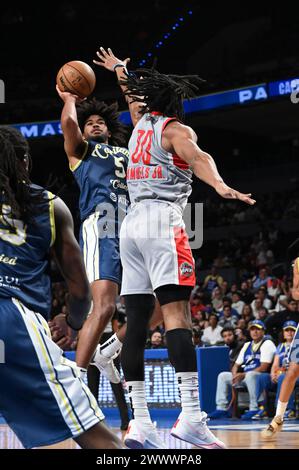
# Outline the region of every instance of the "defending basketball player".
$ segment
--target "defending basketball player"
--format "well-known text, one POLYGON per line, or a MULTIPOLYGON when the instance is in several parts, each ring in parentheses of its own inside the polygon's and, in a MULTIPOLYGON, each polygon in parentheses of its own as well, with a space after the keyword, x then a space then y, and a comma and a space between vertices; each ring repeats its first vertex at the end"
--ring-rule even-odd
POLYGON ((159 448, 163 447, 149 414, 145 393, 144 374, 144 350, 148 325, 155 303, 155 294, 162 308, 169 358, 175 369, 181 398, 182 411, 171 431, 171 435, 203 448, 224 448, 224 444, 213 435, 206 425, 206 414, 200 410, 197 365, 190 327, 189 297, 195 282, 194 263, 182 216, 191 188, 192 169, 196 176, 211 186, 224 198, 237 199, 251 205, 255 203, 250 194, 243 194, 227 186, 219 174, 213 158, 197 146, 197 136, 191 128, 182 124, 183 114, 182 98, 194 95, 202 81, 196 76, 184 76, 164 75, 152 70, 142 70, 142 78, 126 72, 126 62, 115 57, 109 48, 107 53, 102 47, 97 54, 100 60, 94 62, 111 71, 115 71, 128 101, 134 128, 129 144, 130 155, 127 173, 127 181, 131 203, 131 208, 122 225, 120 235, 120 246, 123 269, 122 293, 125 297, 128 325, 123 347, 122 363, 134 415, 125 438, 126 446, 133 448, 141 447, 159 448))
POLYGON ((0 265, 0 301, 1 305, 0 326, 0 338, 4 345, 5 354, 0 363, 0 411, 23 445, 28 448, 50 445, 72 437, 83 448, 122 448, 121 441, 101 422, 104 417, 91 393, 80 377, 80 371, 73 362, 64 358, 63 352, 52 340, 47 321, 51 307, 51 290, 49 272, 49 254, 53 254, 64 277, 69 291, 69 300, 67 320, 70 326, 77 331, 81 328, 90 307, 90 291, 79 247, 74 236, 72 216, 63 201, 30 182, 28 170, 30 161, 28 144, 20 132, 13 128, 0 125, 0 250, 5 256, 0 265))
MULTIPOLYGON (((269 425, 261 433, 261 437, 264 439, 275 439, 277 432, 281 430, 282 428, 284 417, 288 404, 290 398, 294 389, 296 382, 299 377, 299 359, 298 355, 299 341, 299 326, 298 324, 296 331, 289 353, 289 366, 284 379, 282 383, 278 401, 275 416, 269 425)), ((292 298, 295 300, 299 300, 299 258, 296 258, 294 262, 293 273, 293 279, 292 298)))

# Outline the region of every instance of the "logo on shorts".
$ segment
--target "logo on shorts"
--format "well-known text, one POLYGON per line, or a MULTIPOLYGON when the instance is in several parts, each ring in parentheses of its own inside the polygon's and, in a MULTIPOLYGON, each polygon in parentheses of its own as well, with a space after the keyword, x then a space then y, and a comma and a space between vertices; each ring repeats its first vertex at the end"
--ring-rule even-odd
POLYGON ((183 262, 180 267, 180 271, 182 276, 188 277, 192 276, 193 272, 193 266, 190 264, 186 262, 183 262))
POLYGON ((118 201, 117 200, 117 195, 115 193, 111 192, 110 195, 110 199, 114 202, 118 201))

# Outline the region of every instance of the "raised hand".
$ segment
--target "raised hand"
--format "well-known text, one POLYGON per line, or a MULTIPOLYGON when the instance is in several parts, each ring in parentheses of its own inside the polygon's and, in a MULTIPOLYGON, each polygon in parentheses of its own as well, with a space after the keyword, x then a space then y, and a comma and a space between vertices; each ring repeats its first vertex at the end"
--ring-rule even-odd
POLYGON ((123 60, 119 59, 115 56, 110 48, 107 49, 107 51, 102 47, 100 47, 100 50, 96 52, 97 55, 100 60, 92 60, 95 64, 103 67, 110 71, 114 72, 115 70, 115 66, 118 65, 123 65, 125 68, 131 58, 127 58, 123 60))
POLYGON ((245 194, 233 189, 228 186, 223 182, 218 182, 215 188, 215 189, 218 194, 222 197, 228 199, 236 199, 240 200, 245 203, 250 205, 254 205, 256 202, 255 200, 251 198, 251 193, 245 194))
POLYGON ((65 92, 61 91, 57 84, 56 86, 56 90, 61 99, 65 102, 69 100, 73 100, 78 104, 85 100, 87 99, 85 98, 80 98, 79 96, 69 92, 65 92))

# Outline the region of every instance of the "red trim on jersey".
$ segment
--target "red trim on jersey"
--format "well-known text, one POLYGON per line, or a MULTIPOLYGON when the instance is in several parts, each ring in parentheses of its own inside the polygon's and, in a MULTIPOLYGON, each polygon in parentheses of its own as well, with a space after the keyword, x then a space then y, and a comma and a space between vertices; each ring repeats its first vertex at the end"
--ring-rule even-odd
POLYGON ((173 426, 173 428, 176 428, 177 424, 179 423, 180 419, 178 418, 173 426))
POLYGON ((170 117, 172 118, 167 118, 165 122, 163 123, 162 130, 162 134, 165 128, 168 124, 168 123, 172 121, 176 121, 178 120, 174 117, 170 117))
POLYGON ((178 263, 178 277, 179 285, 191 286, 195 286, 196 282, 195 273, 195 268, 194 261, 189 243, 188 237, 185 230, 181 227, 174 227, 174 236, 176 247, 178 263))
MULTIPOLYGON (((173 160, 173 164, 179 168, 184 170, 188 170, 190 168, 188 164, 176 154, 172 154, 173 160)), ((162 134, 165 129, 166 126, 172 121, 177 121, 177 118, 173 117, 169 118, 167 118, 163 125, 162 130, 162 134)))
POLYGON ((163 113, 161 112, 155 111, 153 111, 149 114, 156 115, 163 115, 163 113))
POLYGON ((190 168, 189 164, 188 164, 182 159, 177 155, 176 154, 172 154, 173 160, 173 164, 177 167, 184 170, 188 170, 190 168))

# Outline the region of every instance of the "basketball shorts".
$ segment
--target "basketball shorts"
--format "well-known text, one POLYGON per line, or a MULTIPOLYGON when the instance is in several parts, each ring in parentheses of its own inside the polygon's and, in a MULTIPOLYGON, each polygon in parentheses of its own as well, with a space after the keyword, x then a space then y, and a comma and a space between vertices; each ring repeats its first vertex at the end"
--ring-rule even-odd
POLYGON ((19 301, 15 299, 1 299, 0 336, 0 413, 17 436, 25 448, 29 448, 50 445, 81 434, 104 419, 104 415, 99 408, 93 395, 81 379, 76 364, 63 356, 63 351, 52 341, 50 331, 46 320, 39 314, 28 309, 19 301))
POLYGON ((92 214, 82 223, 80 231, 80 246, 83 254, 86 271, 90 283, 99 280, 110 280, 120 284, 121 282, 121 265, 120 261, 118 229, 114 221, 108 222, 105 218, 101 217, 99 211, 92 214))
POLYGON ((292 362, 299 365, 299 324, 298 324, 292 343, 290 348, 288 358, 289 362, 292 362))
POLYGON ((173 205, 162 202, 145 200, 132 206, 121 227, 120 234, 120 250, 123 269, 123 274, 121 295, 140 294, 151 294, 160 286, 172 284, 186 286, 195 286, 195 270, 194 261, 185 229, 181 211, 173 205))

